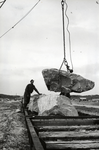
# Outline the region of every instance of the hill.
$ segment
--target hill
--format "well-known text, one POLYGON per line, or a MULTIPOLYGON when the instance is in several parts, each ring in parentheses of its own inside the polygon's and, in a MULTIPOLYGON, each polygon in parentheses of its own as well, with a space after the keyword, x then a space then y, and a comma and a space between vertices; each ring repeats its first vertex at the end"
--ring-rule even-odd
POLYGON ((0 98, 4 98, 13 99, 21 98, 20 97, 19 95, 12 95, 0 94, 0 98))

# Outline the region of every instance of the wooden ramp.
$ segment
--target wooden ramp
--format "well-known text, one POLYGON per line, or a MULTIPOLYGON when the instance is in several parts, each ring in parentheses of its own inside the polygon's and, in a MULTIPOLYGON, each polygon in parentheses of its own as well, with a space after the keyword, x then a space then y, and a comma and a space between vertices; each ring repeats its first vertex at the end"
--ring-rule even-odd
POLYGON ((52 116, 36 116, 34 117, 30 115, 29 116, 27 111, 25 111, 25 113, 26 121, 29 133, 29 136, 31 147, 32 150, 99 150, 99 116, 88 116, 76 117, 52 116))

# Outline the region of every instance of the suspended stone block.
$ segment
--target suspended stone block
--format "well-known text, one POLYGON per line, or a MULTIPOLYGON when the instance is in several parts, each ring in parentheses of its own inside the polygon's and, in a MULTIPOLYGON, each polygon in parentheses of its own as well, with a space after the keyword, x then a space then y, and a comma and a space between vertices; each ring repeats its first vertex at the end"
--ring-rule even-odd
POLYGON ((42 96, 37 95, 33 95, 30 100, 30 103, 28 105, 28 109, 32 112, 37 112, 38 114, 38 116, 48 116, 52 115, 56 116, 54 115, 69 116, 78 116, 78 113, 74 106, 72 105, 71 100, 67 97, 66 96, 53 94, 54 95, 50 94, 52 95, 40 95, 42 96))
POLYGON ((84 77, 81 76, 76 74, 67 72, 67 71, 55 69, 53 68, 51 69, 44 69, 42 72, 44 80, 49 91, 59 92, 63 92, 67 93, 74 92, 79 93, 84 92, 90 90, 94 87, 95 83, 94 82, 84 78, 84 77))

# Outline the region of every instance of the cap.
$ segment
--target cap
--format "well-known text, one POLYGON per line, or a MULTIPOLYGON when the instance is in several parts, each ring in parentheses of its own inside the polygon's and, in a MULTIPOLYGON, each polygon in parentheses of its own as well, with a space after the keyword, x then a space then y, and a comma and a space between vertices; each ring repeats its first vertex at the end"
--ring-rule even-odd
POLYGON ((30 82, 34 82, 33 78, 32 80, 31 78, 30 82))

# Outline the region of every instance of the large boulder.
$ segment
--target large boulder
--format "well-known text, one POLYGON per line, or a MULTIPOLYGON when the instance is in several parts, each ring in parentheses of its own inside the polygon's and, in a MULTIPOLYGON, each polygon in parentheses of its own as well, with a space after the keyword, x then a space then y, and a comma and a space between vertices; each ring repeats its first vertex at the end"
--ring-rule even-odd
POLYGON ((70 99, 68 97, 60 95, 56 95, 52 94, 54 95, 40 95, 42 96, 35 95, 32 97, 31 98, 30 102, 28 106, 28 109, 32 112, 37 112, 39 116, 45 116, 54 115, 69 116, 78 116, 77 110, 75 108, 71 103, 70 99))
POLYGON ((56 69, 52 68, 53 69, 44 69, 42 72, 44 80, 48 89, 48 90, 56 92, 62 92, 62 91, 67 93, 74 92, 79 93, 87 91, 92 89, 94 86, 95 85, 94 82, 84 78, 84 77, 81 76, 73 73, 70 73, 66 71, 56 69))

